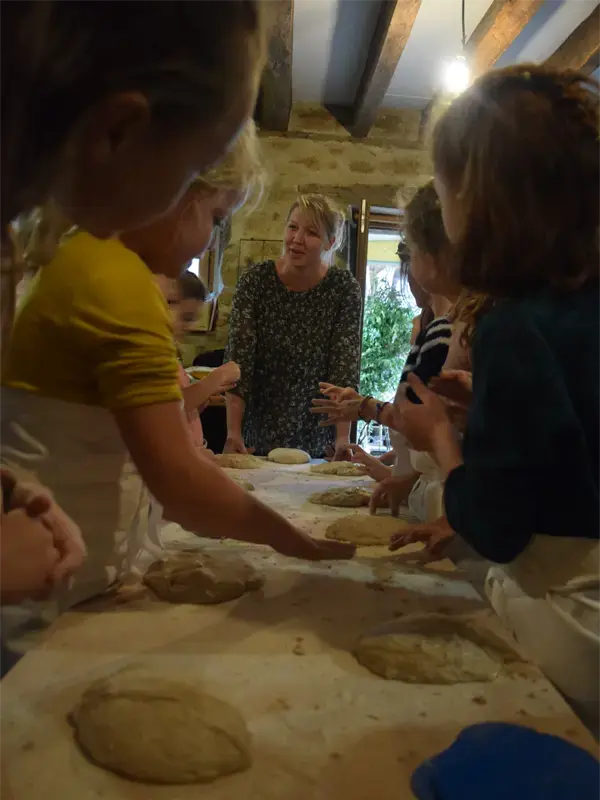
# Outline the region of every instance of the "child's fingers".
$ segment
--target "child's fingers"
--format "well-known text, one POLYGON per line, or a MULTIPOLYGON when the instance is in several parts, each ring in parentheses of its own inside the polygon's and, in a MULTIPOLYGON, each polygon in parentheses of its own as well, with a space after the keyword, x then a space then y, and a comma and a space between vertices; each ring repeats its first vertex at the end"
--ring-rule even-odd
POLYGON ((431 396, 432 392, 421 380, 418 376, 411 372, 407 377, 407 382, 420 400, 424 402, 431 396))

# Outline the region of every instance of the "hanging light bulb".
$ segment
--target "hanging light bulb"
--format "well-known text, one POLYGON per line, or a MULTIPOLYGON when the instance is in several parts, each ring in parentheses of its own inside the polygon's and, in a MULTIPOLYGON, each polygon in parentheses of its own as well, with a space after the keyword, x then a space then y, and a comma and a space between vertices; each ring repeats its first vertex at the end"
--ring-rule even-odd
MULTIPOLYGON (((454 95, 458 95, 467 89, 471 81, 471 74, 469 66, 466 59, 463 55, 459 55, 446 65, 443 77, 443 83, 445 91, 449 94, 454 95)), ((464 54, 466 45, 465 0, 461 0, 462 49, 462 53, 464 54)))
POLYGON ((470 84, 471 78, 470 70, 466 60, 463 56, 458 56, 447 64, 443 77, 444 87, 447 93, 454 95, 458 95, 467 89, 470 84))

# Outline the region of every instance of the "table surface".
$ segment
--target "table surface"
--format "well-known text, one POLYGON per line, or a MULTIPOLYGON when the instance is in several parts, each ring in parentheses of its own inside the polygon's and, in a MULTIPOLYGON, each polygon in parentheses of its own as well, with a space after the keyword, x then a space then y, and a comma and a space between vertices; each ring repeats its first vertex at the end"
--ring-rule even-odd
MULTIPOLYGON (((383 548, 361 548, 354 562, 310 564, 283 558, 262 547, 206 541, 169 524, 164 537, 173 545, 194 543, 210 551, 235 548, 245 555, 266 577, 264 589, 220 606, 169 605, 142 594, 121 605, 106 597, 61 617, 45 638, 2 682, 2 726, 3 800, 98 800, 350 800, 401 800, 412 797, 409 787, 410 774, 422 760, 448 746, 463 726, 487 720, 512 721, 561 736, 595 753, 595 742, 554 689, 532 665, 487 684, 424 686, 382 680, 361 667, 350 653, 360 634, 395 616, 424 611, 467 611, 479 614, 498 630, 498 621, 460 573, 416 565, 412 553, 393 560, 383 548), (254 763, 250 771, 203 786, 153 787, 123 780, 87 762, 75 745, 66 716, 90 681, 131 663, 153 673, 192 680, 240 708, 253 736, 254 763)), ((266 466, 243 474, 256 486, 258 495, 316 536, 343 510, 308 505, 306 497, 328 485, 358 485, 369 483, 363 479, 328 479, 309 475, 305 467, 266 466)))

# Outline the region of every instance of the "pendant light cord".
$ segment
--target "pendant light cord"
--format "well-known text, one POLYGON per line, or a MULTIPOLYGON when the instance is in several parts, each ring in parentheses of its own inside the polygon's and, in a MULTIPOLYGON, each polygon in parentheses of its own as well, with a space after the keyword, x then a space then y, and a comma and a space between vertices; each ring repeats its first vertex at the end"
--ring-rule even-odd
POLYGON ((465 16, 465 12, 466 0, 462 0, 462 46, 463 52, 466 46, 466 31, 465 16))

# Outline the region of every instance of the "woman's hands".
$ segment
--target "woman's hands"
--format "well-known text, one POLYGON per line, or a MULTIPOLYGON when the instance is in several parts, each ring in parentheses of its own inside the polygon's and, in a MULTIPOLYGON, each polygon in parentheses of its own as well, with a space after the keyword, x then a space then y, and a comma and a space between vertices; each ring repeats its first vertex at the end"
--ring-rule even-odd
POLYGON ((444 370, 440 376, 432 379, 430 383, 432 390, 443 399, 449 416, 454 425, 462 431, 465 427, 469 408, 472 397, 472 373, 460 370, 444 370))
POLYGON ((289 527, 292 532, 288 537, 270 542, 270 546, 282 555, 311 561, 351 559, 356 551, 356 546, 350 543, 333 540, 318 540, 313 538, 296 528, 289 527))
POLYGON ((240 435, 228 435, 224 446, 223 453, 226 454, 234 453, 245 454, 251 454, 254 452, 254 448, 246 448, 243 437, 240 435))
POLYGON ((319 388, 325 399, 313 399, 311 413, 316 414, 326 415, 326 419, 318 423, 322 428, 342 422, 349 422, 359 420, 358 415, 363 398, 358 392, 351 388, 338 387, 328 383, 320 383, 319 388))

